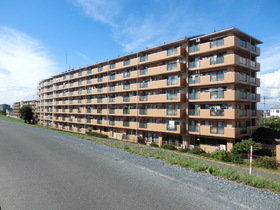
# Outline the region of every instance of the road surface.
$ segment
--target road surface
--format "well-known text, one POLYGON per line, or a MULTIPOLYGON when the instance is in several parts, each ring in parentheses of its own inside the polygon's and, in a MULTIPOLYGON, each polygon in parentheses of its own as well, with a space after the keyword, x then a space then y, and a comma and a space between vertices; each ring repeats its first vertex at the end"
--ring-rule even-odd
POLYGON ((196 173, 149 158, 140 156, 106 146, 64 135, 51 131, 23 125, 0 121, 0 203, 2 210, 41 210, 60 209, 75 210, 80 209, 84 210, 91 209, 118 209, 122 210, 129 209, 232 209, 280 209, 280 200, 279 195, 237 184, 205 174, 196 173))

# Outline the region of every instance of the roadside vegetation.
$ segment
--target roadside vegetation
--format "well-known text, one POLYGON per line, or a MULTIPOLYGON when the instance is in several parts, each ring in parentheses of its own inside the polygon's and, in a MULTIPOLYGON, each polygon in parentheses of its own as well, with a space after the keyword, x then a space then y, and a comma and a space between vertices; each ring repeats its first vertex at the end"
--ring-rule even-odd
MULTIPOLYGON (((222 150, 210 153, 205 153, 200 147, 195 147, 190 150, 177 150, 173 145, 163 145, 159 148, 157 144, 150 144, 154 147, 158 147, 157 150, 153 151, 146 150, 148 146, 144 146, 135 148, 133 143, 129 143, 119 144, 121 140, 108 139, 107 136, 103 136, 90 130, 89 135, 85 135, 61 131, 57 131, 57 132, 96 142, 102 144, 114 147, 136 154, 150 157, 161 160, 167 163, 174 164, 184 168, 190 169, 194 171, 206 173, 240 183, 278 193, 280 193, 280 181, 278 180, 266 178, 254 175, 250 176, 249 174, 236 171, 232 169, 223 168, 200 162, 200 161, 190 159, 188 156, 194 156, 205 159, 213 160, 248 168, 248 158, 242 159, 242 153, 248 153, 248 144, 254 144, 255 150, 261 149, 261 145, 249 139, 244 140, 234 146, 230 153, 222 150), (182 157, 175 154, 185 153, 187 157, 182 157), (169 153, 163 152, 167 150, 170 151, 169 153)), ((254 170, 258 169, 259 170, 280 175, 280 171, 276 169, 279 167, 274 157, 267 157, 265 156, 254 161, 254 170), (260 168, 270 168, 268 169, 262 169, 260 168)), ((10 118, 0 114, 0 120, 23 124, 23 119, 18 119, 10 118)), ((48 129, 48 128, 36 125, 31 125, 33 126, 48 129)))

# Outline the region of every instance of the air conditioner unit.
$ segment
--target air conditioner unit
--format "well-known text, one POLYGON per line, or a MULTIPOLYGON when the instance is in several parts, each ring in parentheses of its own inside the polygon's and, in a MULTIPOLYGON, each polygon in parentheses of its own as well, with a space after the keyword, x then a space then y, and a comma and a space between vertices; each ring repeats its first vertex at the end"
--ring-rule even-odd
POLYGON ((196 41, 197 43, 200 42, 200 38, 197 38, 196 41))

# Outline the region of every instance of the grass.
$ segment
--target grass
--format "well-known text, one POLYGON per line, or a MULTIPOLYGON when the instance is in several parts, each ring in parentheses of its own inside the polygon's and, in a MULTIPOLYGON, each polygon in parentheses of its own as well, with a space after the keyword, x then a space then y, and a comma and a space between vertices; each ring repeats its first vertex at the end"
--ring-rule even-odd
MULTIPOLYGON (((239 183, 245 184, 254 187, 259 188, 277 193, 280 193, 280 181, 278 180, 266 178, 259 176, 254 175, 250 176, 247 174, 235 171, 236 170, 226 168, 222 168, 204 163, 184 157, 181 157, 171 154, 164 153, 164 150, 160 148, 156 151, 146 151, 143 145, 143 149, 121 144, 115 144, 120 142, 119 140, 115 140, 109 139, 103 140, 99 138, 95 138, 89 137, 85 135, 73 133, 62 131, 56 131, 56 132, 67 135, 73 136, 84 139, 96 142, 97 143, 106 145, 118 148, 126 151, 132 153, 157 159, 161 160, 167 163, 180 166, 180 167, 190 169, 196 172, 200 172, 205 173, 239 183)), ((15 119, 0 115, 0 120, 17 123, 24 124, 23 120, 15 119)), ((42 128, 42 126, 32 125, 38 127, 42 128)), ((193 155, 197 157, 202 157, 197 155, 193 155)), ((172 153, 177 154, 173 150, 172 153)), ((43 127, 47 129, 49 128, 43 127)))

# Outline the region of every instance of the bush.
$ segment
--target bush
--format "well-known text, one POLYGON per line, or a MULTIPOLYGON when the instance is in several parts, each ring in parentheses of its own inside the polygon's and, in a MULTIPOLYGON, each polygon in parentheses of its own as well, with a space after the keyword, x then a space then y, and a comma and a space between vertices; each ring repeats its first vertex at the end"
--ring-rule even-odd
POLYGON ((199 147, 195 147, 191 149, 190 152, 190 153, 195 154, 201 154, 205 153, 205 151, 199 147))
POLYGON ((230 153, 226 151, 222 150, 218 150, 220 151, 215 151, 211 153, 211 157, 216 160, 220 161, 224 161, 228 162, 231 161, 230 153))
POLYGON ((100 133, 94 132, 89 132, 88 135, 90 136, 102 138, 108 138, 108 135, 100 133))
POLYGON ((161 147, 164 149, 173 150, 177 150, 177 148, 175 146, 166 144, 163 144, 161 147))
POLYGON ((269 169, 276 169, 278 168, 278 164, 275 158, 276 157, 271 157, 266 156, 259 158, 254 161, 254 164, 255 166, 269 169))
POLYGON ((159 147, 157 143, 153 142, 149 145, 151 146, 154 147, 159 147))
POLYGON ((232 162, 238 164, 242 164, 244 162, 242 158, 242 155, 240 154, 232 153, 231 151, 230 156, 231 163, 232 162))

